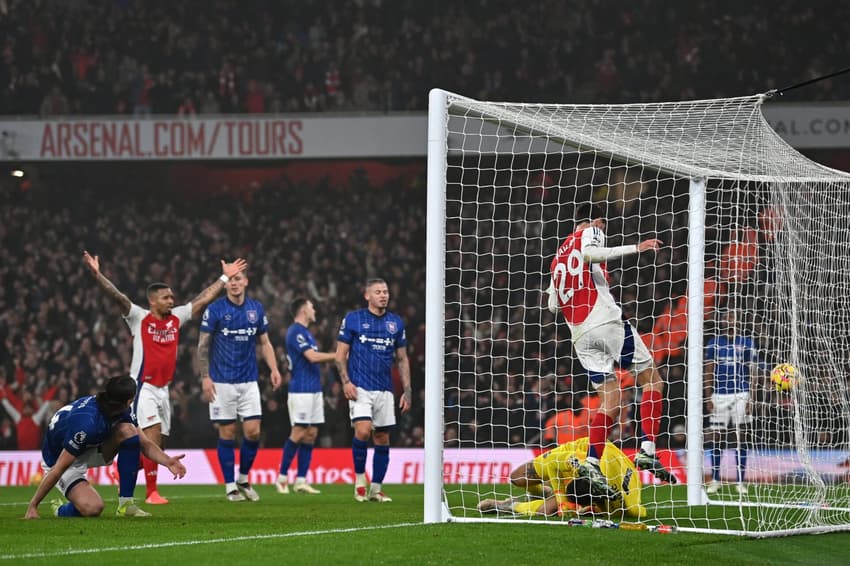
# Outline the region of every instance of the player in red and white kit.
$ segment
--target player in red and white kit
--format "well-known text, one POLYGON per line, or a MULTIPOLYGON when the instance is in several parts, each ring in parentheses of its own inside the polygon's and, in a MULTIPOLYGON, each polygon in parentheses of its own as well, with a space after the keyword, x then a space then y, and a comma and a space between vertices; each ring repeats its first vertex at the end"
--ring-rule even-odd
MULTIPOLYGON (((231 263, 222 262, 222 276, 188 303, 175 307, 174 293, 166 283, 154 283, 147 287, 148 309, 144 308, 133 303, 100 272, 98 257, 84 251, 84 260, 103 289, 120 305, 122 314, 133 336, 133 344, 130 376, 137 381, 138 387, 135 410, 140 428, 144 430, 147 437, 162 448, 164 443, 162 437, 170 435, 171 407, 168 387, 175 374, 180 330, 183 324, 202 313, 208 304, 221 292, 229 278, 246 269, 247 263, 241 258, 231 263)), ((142 456, 142 465, 145 471, 147 492, 146 504, 165 504, 169 501, 159 495, 157 488, 157 463, 142 456)), ((135 476, 130 489, 128 480, 122 478, 122 490, 130 493, 119 493, 119 515, 122 508, 135 504, 127 500, 135 486, 135 476)), ((119 476, 126 471, 122 469, 119 453, 119 476)), ((136 513, 139 517, 144 516, 144 512, 136 513)))
POLYGON ((561 244, 551 265, 548 307, 552 313, 562 312, 570 329, 575 351, 601 401, 600 407, 589 428, 588 474, 602 476, 598 463, 603 453, 608 435, 621 409, 619 383, 614 374, 614 365, 633 371, 642 390, 640 409, 642 431, 645 438, 635 458, 636 467, 650 471, 661 480, 676 483, 675 477, 663 467, 655 455, 655 441, 659 430, 662 408, 663 382, 653 363, 652 356, 632 325, 622 319, 622 310, 611 295, 607 278, 606 261, 624 256, 658 249, 662 242, 656 239, 645 240, 636 245, 627 245, 610 248, 605 247, 605 219, 592 206, 579 215, 575 231, 561 244))

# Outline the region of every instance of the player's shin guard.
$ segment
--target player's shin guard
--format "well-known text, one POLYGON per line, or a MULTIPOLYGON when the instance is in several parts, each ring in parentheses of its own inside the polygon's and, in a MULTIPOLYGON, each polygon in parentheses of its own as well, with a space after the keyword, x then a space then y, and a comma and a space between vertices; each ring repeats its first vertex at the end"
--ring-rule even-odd
POLYGON ((599 410, 596 414, 590 426, 589 433, 589 441, 588 456, 598 459, 601 458, 604 451, 605 445, 610 429, 613 425, 613 419, 603 412, 599 410))
POLYGON ((387 471, 389 462, 389 455, 390 447, 387 445, 376 445, 374 449, 373 462, 373 469, 372 482, 378 484, 382 483, 387 471))
MULTIPOLYGON (((283 449, 283 453, 279 472, 281 476, 286 476, 293 460, 298 450, 299 445, 288 438, 285 443, 283 449)), ((299 469, 301 460, 299 456, 299 469)))
POLYGON ((158 466, 159 465, 142 454, 141 460, 145 475, 146 491, 148 496, 157 491, 158 466))
POLYGON ((641 429, 645 438, 654 444, 658 435, 662 413, 662 395, 660 391, 645 391, 640 402, 641 429))
POLYGON ((250 440, 246 438, 242 442, 240 450, 240 460, 239 471, 240 475, 247 475, 250 471, 257 454, 259 446, 259 441, 254 440, 250 440))
POLYGON ((352 449, 354 469, 356 474, 364 474, 365 470, 367 454, 368 442, 360 440, 355 437, 352 441, 352 449))
POLYGON ((218 458, 225 484, 234 484, 235 466, 234 441, 219 438, 218 442, 217 451, 218 458))
POLYGON ((298 448, 297 478, 305 478, 310 467, 314 445, 312 444, 301 443, 298 448))
POLYGON ((139 460, 141 455, 140 442, 139 437, 136 435, 121 442, 118 449, 117 466, 119 477, 119 497, 126 498, 132 498, 134 495, 139 467, 139 460))

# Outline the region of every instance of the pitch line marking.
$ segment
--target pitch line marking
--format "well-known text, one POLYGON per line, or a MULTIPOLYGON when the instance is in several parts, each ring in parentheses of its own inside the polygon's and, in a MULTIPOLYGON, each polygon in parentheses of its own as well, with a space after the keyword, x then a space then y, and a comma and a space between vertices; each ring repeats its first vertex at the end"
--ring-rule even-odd
POLYGON ((6 554, 0 555, 0 560, 14 560, 34 558, 49 558, 62 556, 92 554, 107 552, 115 552, 153 549, 227 543, 242 541, 251 541, 290 538, 295 537, 350 533, 390 528, 401 528, 415 526, 420 526, 424 523, 399 523, 401 524, 380 525, 339 529, 331 529, 316 531, 302 531, 298 532, 243 536, 200 540, 177 541, 97 548, 75 549, 66 549, 61 551, 14 554, 6 554))

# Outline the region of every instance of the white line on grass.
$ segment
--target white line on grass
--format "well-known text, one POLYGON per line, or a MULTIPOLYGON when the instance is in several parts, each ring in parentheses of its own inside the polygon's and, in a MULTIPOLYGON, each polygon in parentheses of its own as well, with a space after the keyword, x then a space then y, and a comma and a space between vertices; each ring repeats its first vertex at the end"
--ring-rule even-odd
MULTIPOLYGON (((210 494, 200 494, 196 495, 169 495, 167 499, 172 500, 193 499, 202 498, 215 499, 220 498, 219 496, 210 494)), ((11 502, 0 502, 0 507, 17 506, 26 506, 29 504, 29 500, 25 501, 11 502)), ((103 500, 108 503, 118 501, 117 497, 104 497, 103 500)), ((139 503, 143 502, 142 498, 139 503)))
POLYGON ((353 528, 335 529, 316 531, 307 531, 245 536, 200 540, 178 541, 98 548, 74 549, 67 549, 59 551, 16 554, 6 554, 0 555, 0 560, 13 560, 33 558, 48 558, 71 555, 95 554, 106 552, 127 551, 202 545, 236 542, 287 538, 359 532, 389 528, 401 528, 421 525, 424 523, 399 523, 401 524, 379 525, 353 528))

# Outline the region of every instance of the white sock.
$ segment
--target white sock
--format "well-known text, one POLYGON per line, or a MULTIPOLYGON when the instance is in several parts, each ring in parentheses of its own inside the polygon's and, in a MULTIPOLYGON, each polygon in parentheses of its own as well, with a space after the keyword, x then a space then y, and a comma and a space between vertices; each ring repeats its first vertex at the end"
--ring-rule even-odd
POLYGON ((367 474, 364 473, 360 474, 356 474, 355 477, 355 485, 359 486, 363 485, 363 486, 367 485, 366 475, 367 474))
POLYGON ((239 473, 238 476, 237 483, 249 483, 248 476, 245 474, 239 473))
POLYGON ((284 484, 288 484, 288 476, 283 474, 279 474, 277 481, 277 483, 284 484))
POLYGON ((119 495, 118 503, 119 501, 119 506, 122 506, 126 504, 133 504, 134 502, 134 497, 120 497, 119 495))
POLYGON ((237 490, 236 484, 233 482, 229 483, 225 483, 225 489, 226 493, 229 493, 237 490))
POLYGON ((306 484, 306 478, 304 477, 296 477, 295 485, 301 485, 306 484))
POLYGON ((374 481, 371 485, 370 490, 373 493, 377 493, 381 491, 381 484, 379 483, 374 483, 374 481))
POLYGON ((647 455, 654 456, 656 452, 656 447, 653 441, 646 440, 641 442, 641 448, 647 455))

